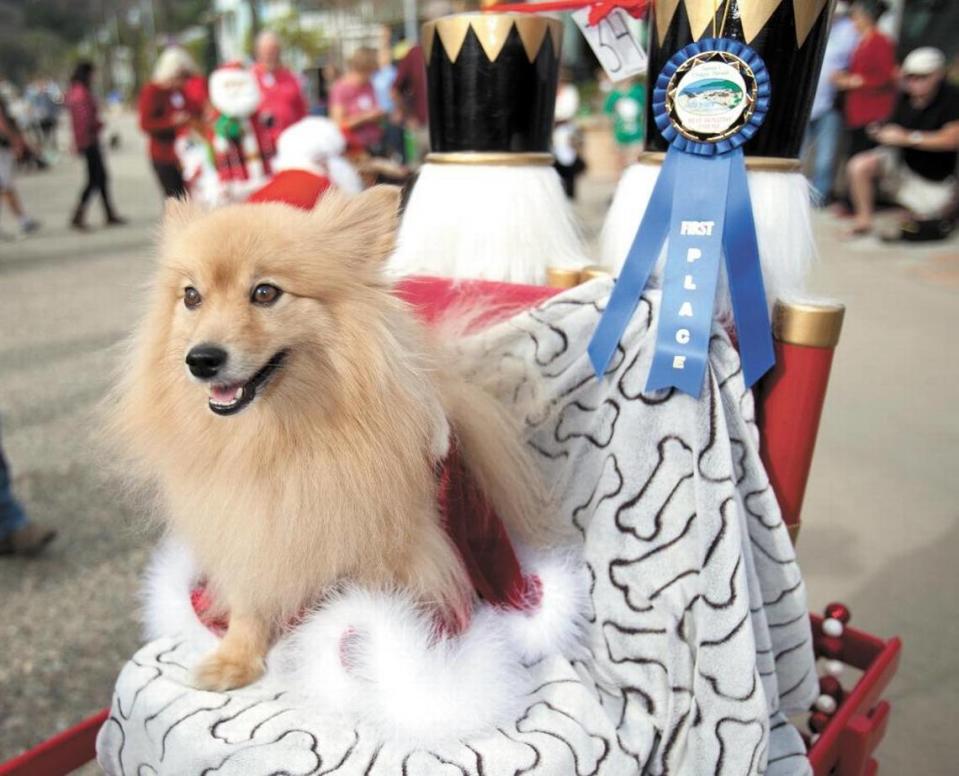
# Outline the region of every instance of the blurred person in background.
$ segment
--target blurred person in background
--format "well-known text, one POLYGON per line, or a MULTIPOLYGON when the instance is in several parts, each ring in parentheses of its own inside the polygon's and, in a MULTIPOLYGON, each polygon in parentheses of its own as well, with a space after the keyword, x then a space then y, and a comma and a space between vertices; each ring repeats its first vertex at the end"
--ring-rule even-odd
POLYGON ((848 137, 848 154, 851 156, 876 146, 867 129, 872 125, 886 121, 891 113, 895 103, 896 58, 893 42, 878 30, 876 23, 884 8, 883 4, 869 0, 858 0, 851 5, 850 17, 859 36, 859 41, 851 56, 848 69, 833 74, 833 83, 837 89, 843 92, 845 125, 848 137))
POLYGON ((316 90, 316 102, 311 111, 311 115, 326 117, 329 115, 329 99, 331 86, 341 77, 341 72, 332 61, 326 61, 318 68, 316 90))
POLYGON ((812 184, 820 198, 820 204, 825 205, 831 201, 833 182, 835 176, 838 148, 843 126, 841 109, 837 104, 838 92, 832 81, 835 74, 847 71, 859 38, 858 32, 848 14, 848 3, 841 2, 836 5, 806 134, 804 139, 802 156, 809 164, 812 184))
POLYGON ((568 199, 576 199, 576 178, 586 170, 586 165, 581 156, 583 141, 582 133, 575 121, 580 105, 579 91, 572 79, 569 68, 562 66, 559 79, 554 118, 554 127, 552 135, 552 150, 554 157, 554 166, 562 181, 564 191, 568 199))
POLYGON ((414 139, 418 151, 417 156, 422 158, 429 148, 427 90, 426 81, 425 59, 420 43, 410 48, 399 62, 391 91, 394 104, 404 127, 414 139))
POLYGON ((281 64, 282 45, 279 38, 274 32, 267 30, 260 33, 255 42, 255 62, 253 69, 262 97, 257 119, 261 143, 265 156, 270 157, 275 154, 277 140, 281 132, 307 115, 308 108, 299 79, 281 64))
POLYGON ((361 46, 349 59, 346 73, 334 83, 330 95, 330 117, 340 128, 352 144, 360 146, 373 156, 382 156, 384 132, 382 124, 385 113, 377 102, 371 78, 379 68, 376 49, 361 46))
POLYGON ((28 87, 26 95, 31 104, 37 125, 40 146, 43 151, 57 151, 57 141, 56 136, 60 107, 63 100, 63 96, 55 82, 49 79, 39 79, 28 87))
POLYGON ((165 197, 183 198, 187 195, 180 161, 175 150, 175 142, 179 131, 186 129, 191 122, 201 120, 205 106, 196 102, 184 90, 188 82, 198 73, 198 69, 189 54, 181 48, 172 46, 164 50, 158 58, 153 71, 152 80, 142 88, 138 102, 140 127, 149 137, 149 154, 157 178, 165 197))
POLYGON ((40 223, 28 215, 22 205, 14 184, 14 175, 17 160, 25 155, 28 147, 16 123, 8 110, 4 97, 0 94, 0 203, 5 203, 18 222, 19 234, 24 236, 35 231, 40 227, 40 223))
MULTIPOLYGON (((396 79, 397 68, 394 63, 394 48, 392 44, 392 33, 389 26, 383 25, 380 29, 380 38, 378 52, 379 67, 370 79, 373 87, 377 103, 384 113, 384 136, 383 143, 385 155, 396 161, 401 163, 406 161, 406 151, 404 138, 403 115, 394 98, 394 83, 396 79)), ((398 43, 395 50, 403 52, 396 59, 402 59, 409 47, 398 43)))
MULTIPOLYGON (((425 57, 420 43, 412 45, 398 63, 392 91, 396 107, 400 113, 405 130, 409 133, 416 150, 417 159, 407 159, 408 163, 417 161, 429 151, 428 94, 427 90, 425 57)), ((430 22, 452 13, 452 4, 447 0, 431 0, 425 4, 422 22, 430 22)))
POLYGON ((56 531, 33 522, 28 519, 22 506, 13 495, 8 466, 0 443, 0 555, 17 555, 29 557, 38 554, 56 537, 56 531))
POLYGON ((110 195, 108 174, 103 159, 99 136, 103 125, 99 118, 98 107, 91 90, 91 83, 94 67, 90 61, 81 61, 76 66, 70 78, 70 84, 65 101, 71 117, 75 152, 85 158, 87 175, 85 184, 70 223, 73 228, 79 231, 86 230, 85 214, 88 201, 98 192, 101 197, 107 226, 114 226, 126 223, 115 211, 110 195))
POLYGON ((858 154, 849 160, 847 168, 854 214, 850 235, 866 234, 872 230, 876 184, 896 202, 907 210, 911 218, 921 220, 938 218, 949 208, 956 194, 956 172, 959 148, 959 89, 945 81, 946 61, 943 52, 930 46, 911 51, 902 64, 902 90, 889 122, 872 130, 871 135, 878 147, 858 154))
POLYGON ((642 79, 633 77, 612 85, 603 105, 603 112, 612 116, 614 137, 619 153, 620 168, 624 168, 634 161, 642 147, 644 136, 644 126, 646 91, 645 85, 642 79))

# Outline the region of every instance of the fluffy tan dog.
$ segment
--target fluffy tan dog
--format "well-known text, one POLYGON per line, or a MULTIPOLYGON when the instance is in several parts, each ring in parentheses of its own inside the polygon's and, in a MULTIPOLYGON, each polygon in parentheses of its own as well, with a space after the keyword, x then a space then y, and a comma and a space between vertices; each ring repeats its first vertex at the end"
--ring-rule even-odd
POLYGON ((439 521, 434 465, 446 452, 451 428, 473 473, 513 533, 529 539, 537 535, 543 511, 542 491, 513 419, 486 392, 458 377, 471 367, 458 368, 392 292, 380 269, 395 243, 399 190, 379 186, 351 199, 329 192, 312 213, 277 204, 236 205, 211 212, 173 201, 168 204, 160 244, 160 266, 110 410, 110 431, 124 446, 136 477, 156 484, 163 521, 192 549, 217 601, 230 611, 230 626, 218 649, 198 666, 195 681, 205 689, 225 689, 253 682, 264 671, 264 658, 279 629, 345 579, 377 588, 404 588, 450 621, 461 621, 469 610, 472 593, 462 564, 439 521))

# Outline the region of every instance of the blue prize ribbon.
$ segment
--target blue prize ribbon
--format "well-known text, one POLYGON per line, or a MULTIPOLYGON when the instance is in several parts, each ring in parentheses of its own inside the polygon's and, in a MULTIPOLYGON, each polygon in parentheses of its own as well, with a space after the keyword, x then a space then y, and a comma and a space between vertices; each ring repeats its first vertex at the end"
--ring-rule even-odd
POLYGON ((612 291, 608 304, 586 349, 597 377, 604 374, 633 315, 667 236, 674 193, 678 154, 667 153, 644 214, 619 276, 612 291))
POLYGON ((723 243, 727 275, 745 382, 749 388, 776 363, 752 209, 742 151, 738 148, 731 154, 725 229, 723 243))
POLYGON ((652 98, 655 123, 670 146, 639 227, 609 301, 587 348, 596 376, 603 377, 637 306, 665 240, 668 246, 655 351, 646 387, 648 391, 674 386, 692 396, 700 396, 708 357, 710 335, 721 256, 725 260, 745 380, 750 387, 775 363, 772 339, 744 161, 741 146, 756 133, 768 109, 770 93, 768 70, 756 52, 739 42, 726 39, 702 39, 671 56, 656 82, 652 98), (728 52, 746 63, 754 75, 755 91, 751 116, 737 132, 718 141, 694 140, 680 133, 666 110, 667 88, 678 68, 697 55, 715 51, 728 52))
POLYGON ((655 350, 646 386, 647 392, 673 386, 693 396, 700 395, 705 372, 721 256, 726 212, 726 192, 729 179, 730 160, 728 156, 697 156, 671 150, 678 158, 677 179, 696 183, 689 187, 675 187, 670 224, 668 250, 655 350))

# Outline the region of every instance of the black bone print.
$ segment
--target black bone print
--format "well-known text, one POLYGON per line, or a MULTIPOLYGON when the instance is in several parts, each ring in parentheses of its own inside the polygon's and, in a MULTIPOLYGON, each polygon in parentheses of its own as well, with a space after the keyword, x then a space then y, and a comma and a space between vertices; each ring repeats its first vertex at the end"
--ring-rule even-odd
MULTIPOLYGON (((648 478, 634 495, 624 502, 616 512, 615 521, 619 530, 645 542, 653 541, 659 536, 666 511, 680 491, 693 477, 692 451, 689 445, 677 436, 668 436, 661 439, 657 446, 658 460, 648 478), (642 532, 639 527, 641 523, 645 524, 648 516, 652 516, 652 525, 642 532)), ((687 512, 683 517, 685 521, 689 516, 687 512)))

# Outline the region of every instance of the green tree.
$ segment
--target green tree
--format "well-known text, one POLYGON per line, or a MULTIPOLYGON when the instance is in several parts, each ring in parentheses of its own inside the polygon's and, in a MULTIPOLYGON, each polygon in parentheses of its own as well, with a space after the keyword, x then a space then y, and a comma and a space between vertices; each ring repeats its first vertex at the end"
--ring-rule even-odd
POLYGON ((285 49, 296 50, 300 51, 312 65, 329 49, 330 44, 326 37, 321 29, 310 29, 302 27, 300 16, 295 9, 284 16, 272 21, 270 27, 280 39, 285 49))

